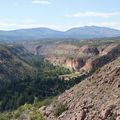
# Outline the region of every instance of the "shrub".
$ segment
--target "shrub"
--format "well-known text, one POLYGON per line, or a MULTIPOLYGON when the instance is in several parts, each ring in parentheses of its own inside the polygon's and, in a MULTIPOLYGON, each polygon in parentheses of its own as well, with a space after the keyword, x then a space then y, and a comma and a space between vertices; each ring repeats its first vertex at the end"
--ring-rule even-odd
POLYGON ((34 107, 39 108, 43 106, 46 106, 51 104, 55 97, 48 97, 47 99, 41 100, 36 99, 34 102, 34 107))
POLYGON ((19 111, 15 111, 13 115, 14 119, 16 119, 20 117, 20 112, 19 111))
POLYGON ((56 106, 55 111, 54 109, 54 114, 56 117, 60 116, 63 112, 67 110, 67 105, 66 104, 58 103, 56 106))
MULTIPOLYGON (((24 119, 22 118, 23 116, 23 112, 25 116, 29 116, 27 117, 31 119, 29 120, 44 120, 43 116, 42 115, 39 111, 39 110, 34 107, 30 104, 26 104, 20 107, 20 108, 13 112, 13 117, 10 118, 14 119, 13 118, 18 120, 19 119, 24 119)), ((0 120, 1 120, 1 119, 0 118, 0 120)))
POLYGON ((30 114, 30 116, 31 120, 44 120, 44 119, 41 113, 38 111, 34 109, 30 114))

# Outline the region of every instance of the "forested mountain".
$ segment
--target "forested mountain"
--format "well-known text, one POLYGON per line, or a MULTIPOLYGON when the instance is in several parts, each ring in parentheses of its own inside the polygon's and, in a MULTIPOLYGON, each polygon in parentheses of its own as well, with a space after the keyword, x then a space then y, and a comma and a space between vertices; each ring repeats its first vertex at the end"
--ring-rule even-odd
POLYGON ((115 37, 120 36, 120 31, 118 30, 105 27, 89 26, 84 26, 86 27, 73 28, 69 30, 65 31, 60 31, 54 30, 47 28, 40 28, 24 29, 8 31, 2 31, 1 29, 0 34, 0 40, 5 41, 13 41, 20 40, 18 41, 25 40, 29 40, 46 39, 50 39, 54 40, 59 39, 66 39, 70 38, 77 39, 87 39, 94 38, 111 37, 115 37))
POLYGON ((120 36, 120 31, 118 30, 105 27, 90 26, 87 26, 83 27, 73 28, 65 32, 66 36, 68 36, 70 38, 76 38, 80 39, 83 38, 81 39, 90 38, 88 39, 93 38, 98 38, 109 37, 113 37, 120 36))

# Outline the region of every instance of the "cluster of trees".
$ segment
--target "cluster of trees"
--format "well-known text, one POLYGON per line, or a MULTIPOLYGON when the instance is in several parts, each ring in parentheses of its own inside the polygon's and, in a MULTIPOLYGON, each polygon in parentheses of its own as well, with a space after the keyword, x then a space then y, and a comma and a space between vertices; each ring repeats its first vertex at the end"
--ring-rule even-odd
POLYGON ((64 81, 65 80, 60 80, 58 76, 61 75, 65 74, 69 74, 71 72, 67 69, 62 67, 54 66, 45 61, 41 58, 34 58, 30 60, 29 59, 30 63, 31 64, 37 68, 37 70, 34 74, 33 76, 29 75, 25 76, 23 80, 23 78, 16 79, 11 80, 10 82, 4 81, 4 85, 5 87, 0 88, 0 111, 13 110, 20 106, 26 104, 24 103, 32 104, 36 98, 40 100, 43 99, 45 99, 50 96, 55 96, 63 92, 67 89, 68 89, 75 84, 79 82, 86 76, 81 76, 81 78, 78 78, 74 80, 64 81))

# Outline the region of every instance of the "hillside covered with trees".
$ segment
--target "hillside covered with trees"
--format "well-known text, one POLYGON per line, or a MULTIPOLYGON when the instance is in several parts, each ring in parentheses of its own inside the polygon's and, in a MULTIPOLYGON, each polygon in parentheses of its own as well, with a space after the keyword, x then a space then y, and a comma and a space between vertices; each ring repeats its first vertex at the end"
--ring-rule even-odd
MULTIPOLYGON (((67 81, 59 79, 59 75, 62 75, 71 73, 71 71, 65 68, 58 66, 54 66, 46 61, 40 56, 28 56, 30 55, 24 56, 19 53, 21 52, 16 52, 11 50, 11 46, 4 45, 3 47, 1 44, 0 49, 1 60, 0 67, 1 71, 0 76, 0 111, 2 112, 4 111, 13 110, 26 103, 31 104, 35 102, 33 101, 37 98, 39 100, 43 100, 49 97, 55 96, 63 92, 67 89, 68 89, 79 81, 78 79, 74 80, 67 81)), ((17 46, 16 49, 18 49, 17 46)))

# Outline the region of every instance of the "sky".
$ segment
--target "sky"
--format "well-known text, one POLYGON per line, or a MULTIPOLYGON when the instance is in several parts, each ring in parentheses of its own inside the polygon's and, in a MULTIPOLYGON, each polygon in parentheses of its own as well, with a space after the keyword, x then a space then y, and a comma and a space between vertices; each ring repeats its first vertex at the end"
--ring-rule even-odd
POLYGON ((94 25, 95 26, 111 27, 112 28, 120 29, 120 0, 0 0, 0 30, 11 30, 25 28, 47 27, 50 28, 64 31, 73 27, 90 26, 94 25))

